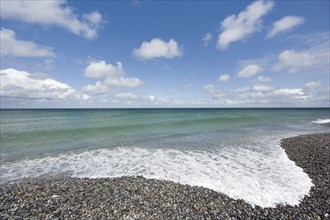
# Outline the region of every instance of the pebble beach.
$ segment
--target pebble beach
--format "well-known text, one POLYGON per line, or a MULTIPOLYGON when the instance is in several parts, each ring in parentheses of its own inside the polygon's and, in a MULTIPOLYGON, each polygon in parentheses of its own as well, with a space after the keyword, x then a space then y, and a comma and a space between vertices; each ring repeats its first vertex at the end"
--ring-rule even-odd
POLYGON ((0 196, 0 219, 330 219, 330 133, 297 136, 282 140, 281 146, 286 152, 289 158, 305 171, 312 180, 314 185, 298 206, 289 206, 281 203, 274 208, 262 208, 258 206, 253 206, 241 200, 235 200, 226 195, 206 188, 186 185, 164 180, 148 179, 141 176, 127 176, 115 178, 86 179, 72 178, 66 176, 48 177, 20 180, 11 184, 1 185, 0 196))

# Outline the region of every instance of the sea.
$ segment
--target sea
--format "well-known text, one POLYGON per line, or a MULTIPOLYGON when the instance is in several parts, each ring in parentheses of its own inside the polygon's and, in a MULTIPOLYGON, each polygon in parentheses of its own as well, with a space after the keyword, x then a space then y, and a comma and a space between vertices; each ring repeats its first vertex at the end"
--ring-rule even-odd
POLYGON ((141 175, 147 178, 153 178, 208 188, 225 194, 236 199, 242 199, 251 204, 263 207, 273 207, 279 204, 297 205, 313 185, 308 175, 289 158, 280 146, 281 139, 304 134, 330 132, 330 108, 307 108, 233 109, 185 108, 183 109, 0 109, 0 120, 1 184, 6 184, 25 178, 64 175, 80 178, 100 178, 141 175))

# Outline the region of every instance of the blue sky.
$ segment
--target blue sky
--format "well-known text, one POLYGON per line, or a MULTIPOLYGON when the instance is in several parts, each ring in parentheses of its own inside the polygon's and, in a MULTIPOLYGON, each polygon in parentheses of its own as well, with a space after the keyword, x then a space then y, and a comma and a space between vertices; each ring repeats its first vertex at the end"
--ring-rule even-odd
POLYGON ((310 107, 329 107, 329 1, 123 1, 1 1, 1 108, 78 107, 310 107))

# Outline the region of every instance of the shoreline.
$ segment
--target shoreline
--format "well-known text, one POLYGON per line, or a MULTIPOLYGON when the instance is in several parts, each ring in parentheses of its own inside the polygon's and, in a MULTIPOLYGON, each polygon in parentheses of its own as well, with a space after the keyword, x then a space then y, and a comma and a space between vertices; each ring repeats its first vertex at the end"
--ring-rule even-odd
POLYGON ((62 176, 58 177, 28 179, 20 180, 10 185, 1 185, 0 196, 0 218, 7 219, 28 219, 35 218, 46 219, 67 218, 90 219, 144 219, 148 218, 157 219, 269 219, 330 219, 330 133, 304 135, 283 139, 280 144, 290 159, 308 174, 314 185, 310 190, 309 195, 305 196, 298 206, 277 205, 276 208, 262 208, 258 206, 254 207, 242 200, 235 200, 222 193, 219 193, 207 188, 185 185, 165 180, 147 179, 143 177, 127 177, 92 179, 81 179, 62 176))

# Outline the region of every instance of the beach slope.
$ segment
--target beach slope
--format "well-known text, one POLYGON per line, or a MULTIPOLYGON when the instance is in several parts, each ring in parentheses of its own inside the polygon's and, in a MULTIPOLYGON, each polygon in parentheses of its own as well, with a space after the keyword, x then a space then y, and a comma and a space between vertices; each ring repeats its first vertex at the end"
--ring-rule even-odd
POLYGON ((22 180, 12 184, 1 185, 0 196, 0 219, 330 219, 330 133, 299 136, 282 140, 281 145, 285 150, 289 158, 302 168, 312 178, 314 186, 310 189, 310 194, 303 199, 299 205, 294 207, 283 204, 279 205, 275 208, 262 208, 258 206, 253 207, 242 200, 235 200, 225 195, 206 188, 190 186, 163 180, 147 179, 143 177, 126 177, 95 179, 82 179, 66 177, 59 177, 31 179, 22 180))

